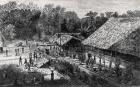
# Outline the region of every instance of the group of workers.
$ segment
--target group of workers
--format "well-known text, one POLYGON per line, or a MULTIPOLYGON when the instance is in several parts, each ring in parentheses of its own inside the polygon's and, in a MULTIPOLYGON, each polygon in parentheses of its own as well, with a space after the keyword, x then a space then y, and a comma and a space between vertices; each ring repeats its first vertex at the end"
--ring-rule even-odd
MULTIPOLYGON (((20 48, 16 48, 15 51, 15 56, 21 55, 20 54, 20 48)), ((7 57, 9 53, 9 50, 7 49, 5 51, 7 57)), ((24 53, 24 47, 21 48, 22 53, 24 53)))
MULTIPOLYGON (((34 61, 37 61, 37 59, 42 58, 43 57, 44 53, 38 48, 37 50, 35 50, 32 52, 29 53, 29 61, 27 62, 27 59, 24 60, 25 62, 24 63, 26 67, 28 67, 28 69, 30 70, 30 66, 34 66, 34 61)), ((21 56, 19 57, 19 65, 22 65, 22 60, 23 58, 21 58, 21 56)), ((45 54, 48 54, 45 52, 45 54)), ((45 51, 46 51, 46 50, 45 51)))
MULTIPOLYGON (((35 61, 39 58, 41 58, 41 54, 40 52, 38 57, 37 52, 32 52, 34 53, 29 53, 29 60, 28 62, 26 58, 24 61, 24 63, 27 69, 27 66, 30 71, 30 66, 33 66, 34 65, 34 61, 35 61)), ((20 55, 19 60, 19 65, 22 65, 22 57, 20 55)))

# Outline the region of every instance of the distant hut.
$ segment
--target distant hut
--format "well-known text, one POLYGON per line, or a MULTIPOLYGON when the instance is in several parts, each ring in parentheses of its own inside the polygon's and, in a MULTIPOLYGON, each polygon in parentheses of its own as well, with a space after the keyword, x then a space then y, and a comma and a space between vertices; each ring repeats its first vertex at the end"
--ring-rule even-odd
MULTIPOLYGON (((81 40, 79 38, 69 35, 68 35, 64 34, 66 35, 62 35, 56 40, 56 44, 64 50, 62 51, 66 51, 62 53, 67 53, 64 55, 68 55, 71 56, 77 52, 79 47, 81 46, 81 40)), ((60 51, 60 53, 61 53, 61 52, 60 51)))
POLYGON ((61 37, 56 40, 56 43, 64 49, 67 50, 69 50, 73 48, 73 49, 80 46, 81 42, 81 40, 80 39, 70 35, 61 35, 61 37))

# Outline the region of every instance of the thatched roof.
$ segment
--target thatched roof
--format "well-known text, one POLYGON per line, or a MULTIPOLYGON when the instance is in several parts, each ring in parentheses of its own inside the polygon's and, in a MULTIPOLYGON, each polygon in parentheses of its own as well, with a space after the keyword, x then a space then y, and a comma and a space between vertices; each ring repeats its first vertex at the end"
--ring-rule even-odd
POLYGON ((124 39, 119 41, 111 46, 109 49, 115 51, 121 52, 122 53, 134 55, 140 57, 140 28, 139 28, 135 31, 134 31, 129 35, 128 36, 128 37, 124 39))
POLYGON ((101 27, 86 39, 82 42, 84 45, 88 45, 104 49, 108 49, 109 48, 114 44, 121 40, 126 38, 130 34, 134 31, 136 31, 140 26, 140 18, 138 17, 136 18, 111 18, 101 27))
POLYGON ((75 39, 81 41, 81 38, 80 37, 76 37, 80 35, 79 33, 56 33, 56 34, 49 38, 49 40, 51 43, 55 43, 59 45, 63 45, 70 41, 71 39, 75 39))
POLYGON ((68 42, 72 39, 75 39, 80 41, 81 40, 73 36, 69 35, 61 35, 61 37, 56 40, 57 44, 62 45, 66 44, 68 42))
POLYGON ((49 41, 52 43, 54 43, 58 38, 57 34, 53 35, 53 36, 49 38, 49 41))

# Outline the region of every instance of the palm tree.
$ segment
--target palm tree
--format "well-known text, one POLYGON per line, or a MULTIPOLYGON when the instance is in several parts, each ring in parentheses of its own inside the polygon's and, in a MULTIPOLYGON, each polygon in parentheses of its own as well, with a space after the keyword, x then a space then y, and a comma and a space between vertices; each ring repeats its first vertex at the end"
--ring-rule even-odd
POLYGON ((95 18, 96 17, 98 13, 96 12, 94 12, 90 11, 90 12, 86 14, 86 16, 95 18))
POLYGON ((97 12, 93 12, 91 11, 85 15, 88 17, 84 18, 85 20, 84 22, 82 19, 81 24, 81 31, 83 35, 84 33, 84 36, 88 36, 91 32, 92 34, 92 31, 96 29, 95 22, 96 22, 96 18, 94 17, 96 17, 98 13, 97 12))

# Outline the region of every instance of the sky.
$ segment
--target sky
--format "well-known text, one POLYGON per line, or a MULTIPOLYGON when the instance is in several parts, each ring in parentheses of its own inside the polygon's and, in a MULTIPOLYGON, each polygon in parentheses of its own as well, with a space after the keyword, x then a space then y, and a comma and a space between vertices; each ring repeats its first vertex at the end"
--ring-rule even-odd
POLYGON ((4 4, 10 1, 17 1, 19 3, 23 3, 28 4, 26 3, 32 2, 36 4, 40 7, 42 7, 46 4, 49 4, 60 5, 64 7, 69 11, 76 11, 76 13, 77 13, 79 17, 84 17, 85 14, 90 11, 95 11, 100 13, 103 12, 110 11, 114 11, 112 12, 116 11, 120 13, 124 13, 128 10, 140 10, 140 0, 0 0, 1 4, 4 4))

